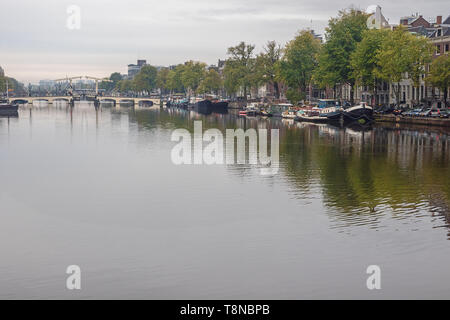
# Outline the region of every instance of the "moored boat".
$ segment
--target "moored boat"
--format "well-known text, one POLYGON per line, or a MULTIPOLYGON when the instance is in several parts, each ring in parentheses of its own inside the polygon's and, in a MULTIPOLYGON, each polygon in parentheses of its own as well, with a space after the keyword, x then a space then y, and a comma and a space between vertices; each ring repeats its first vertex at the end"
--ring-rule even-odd
POLYGON ((228 101, 212 100, 211 103, 212 112, 217 113, 227 113, 228 111, 228 101))
POLYGON ((18 111, 19 105, 17 104, 4 103, 0 103, 0 116, 16 116, 18 115, 18 111))
POLYGON ((304 109, 297 113, 297 121, 305 121, 321 123, 340 121, 342 118, 342 109, 335 100, 331 99, 320 99, 318 105, 314 107, 308 107, 304 109))
POLYGON ((342 109, 337 101, 333 99, 320 99, 319 102, 318 107, 320 111, 320 116, 326 118, 327 118, 327 120, 331 122, 336 121, 340 121, 342 117, 342 109))
POLYGON ((245 108, 245 109, 240 111, 239 114, 239 115, 244 116, 256 116, 260 114, 260 110, 257 103, 252 103, 245 108))
POLYGON ((260 111, 260 115, 264 117, 272 117, 272 114, 266 109, 268 108, 261 108, 260 111))
POLYGON ((194 110, 199 113, 204 114, 211 114, 212 112, 212 104, 210 100, 201 100, 203 101, 198 101, 194 106, 194 110))
POLYGON ((287 119, 295 119, 297 116, 296 111, 292 109, 291 109, 284 111, 282 114, 282 118, 287 119))
POLYGON ((368 106, 366 102, 361 102, 360 104, 343 110, 343 114, 345 122, 346 121, 351 121, 351 122, 355 121, 362 122, 360 121, 368 122, 373 121, 373 108, 369 106, 368 106))
POLYGON ((324 123, 328 122, 328 118, 320 115, 320 108, 315 107, 311 109, 301 110, 297 112, 295 120, 298 121, 314 122, 319 123, 324 123))
POLYGON ((282 117, 283 112, 287 111, 293 107, 293 105, 291 104, 273 104, 275 105, 271 105, 268 111, 269 112, 271 116, 278 117, 282 117))

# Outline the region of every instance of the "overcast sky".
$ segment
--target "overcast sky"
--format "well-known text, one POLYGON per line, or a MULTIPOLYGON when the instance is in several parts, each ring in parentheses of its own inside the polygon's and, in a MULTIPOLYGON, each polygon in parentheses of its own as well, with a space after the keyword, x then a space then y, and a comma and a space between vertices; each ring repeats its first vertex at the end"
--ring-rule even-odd
POLYGON ((275 40, 283 44, 292 38, 298 30, 306 28, 315 29, 319 34, 323 32, 329 18, 337 15, 338 10, 352 6, 364 9, 373 4, 380 5, 386 18, 392 23, 398 23, 399 17, 417 12, 428 18, 443 14, 444 18, 450 14, 448 0, 413 1, 409 0, 372 1, 298 0, 147 0, 57 0, 20 0, 10 1, 2 0, 0 7, 0 64, 5 70, 7 75, 26 83, 30 81, 34 83, 41 79, 53 79, 67 76, 87 75, 105 77, 116 71, 126 73, 128 63, 135 63, 137 58, 145 59, 153 65, 169 65, 191 60, 203 61, 209 64, 216 63, 219 58, 226 58, 226 48, 243 41, 257 45, 258 50, 269 40, 275 40), (71 30, 66 27, 68 16, 67 9, 72 4, 81 8, 81 30, 71 30))

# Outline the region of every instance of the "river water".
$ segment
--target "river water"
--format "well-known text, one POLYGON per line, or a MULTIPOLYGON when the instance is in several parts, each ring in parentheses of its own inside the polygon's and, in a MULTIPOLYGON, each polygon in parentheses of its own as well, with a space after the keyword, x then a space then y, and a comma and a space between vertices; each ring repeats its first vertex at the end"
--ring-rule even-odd
POLYGON ((21 106, 18 118, 0 118, 0 299, 39 298, 86 299, 96 298, 181 299, 218 299, 389 298, 450 298, 450 280, 448 276, 450 255, 450 132, 443 129, 407 128, 384 126, 346 128, 269 119, 245 119, 230 115, 213 114, 205 116, 183 110, 112 108, 101 107, 97 112, 92 105, 77 105, 73 110, 62 104, 53 106, 21 106), (203 121, 203 129, 214 128, 277 128, 280 136, 280 166, 277 174, 263 175, 257 165, 244 164, 212 165, 174 165, 170 155, 176 143, 170 140, 174 129, 184 128, 192 132, 195 120, 203 121), (81 267, 81 290, 68 290, 66 269, 70 264, 81 267), (373 264, 381 268, 381 290, 367 290, 367 268, 373 264))

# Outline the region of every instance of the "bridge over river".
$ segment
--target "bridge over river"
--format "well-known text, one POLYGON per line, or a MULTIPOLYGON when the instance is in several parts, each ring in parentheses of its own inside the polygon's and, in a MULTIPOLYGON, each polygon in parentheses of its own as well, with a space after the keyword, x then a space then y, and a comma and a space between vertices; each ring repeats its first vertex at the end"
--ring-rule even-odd
MULTIPOLYGON (((154 98, 140 98, 118 97, 103 97, 101 96, 96 99, 101 103, 107 103, 115 105, 120 105, 120 104, 137 106, 160 105, 160 99, 154 98)), ((80 101, 77 97, 67 96, 43 96, 41 97, 20 97, 10 98, 10 103, 24 104, 28 103, 33 105, 33 102, 46 102, 52 104, 59 102, 71 102, 72 98, 76 101, 80 101)))

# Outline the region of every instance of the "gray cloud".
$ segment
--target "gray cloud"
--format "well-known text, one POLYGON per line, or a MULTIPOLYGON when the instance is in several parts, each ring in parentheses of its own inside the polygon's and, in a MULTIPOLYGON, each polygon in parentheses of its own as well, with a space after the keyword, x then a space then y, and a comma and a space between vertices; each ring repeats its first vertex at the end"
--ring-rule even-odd
MULTIPOLYGON (((309 1, 287 0, 230 0, 226 1, 210 0, 120 1, 112 0, 64 0, 60 1, 40 0, 3 1, 0 13, 2 36, 0 42, 0 63, 8 74, 21 80, 34 82, 40 79, 87 73, 98 76, 106 76, 115 71, 126 72, 126 65, 141 57, 156 65, 166 65, 180 63, 188 59, 201 60, 211 64, 226 56, 226 48, 240 41, 245 41, 255 44, 259 50, 268 39, 284 43, 293 37, 299 29, 310 28, 322 33, 330 17, 337 15, 338 10, 354 5, 363 9, 371 5, 373 1, 342 1, 320 0, 309 1), (72 31, 66 28, 67 7, 72 4, 80 6, 82 17, 82 30, 72 31)), ((384 14, 394 24, 403 16, 418 11, 426 17, 450 14, 446 0, 433 0, 412 5, 411 1, 399 0, 395 2, 382 0, 377 2, 383 9, 384 14)))

